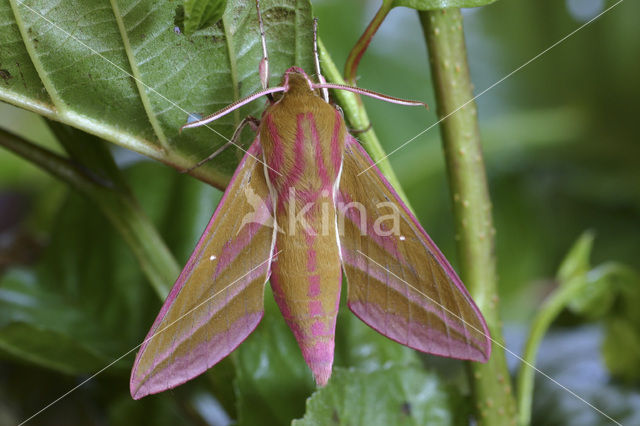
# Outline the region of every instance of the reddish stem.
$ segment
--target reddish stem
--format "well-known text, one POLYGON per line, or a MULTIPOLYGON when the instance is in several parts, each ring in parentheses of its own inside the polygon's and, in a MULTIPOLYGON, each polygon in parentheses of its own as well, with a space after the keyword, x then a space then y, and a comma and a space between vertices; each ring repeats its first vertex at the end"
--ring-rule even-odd
POLYGON ((360 38, 353 47, 346 61, 344 73, 345 79, 350 85, 356 85, 356 79, 357 69, 360 61, 371 41, 373 37, 391 9, 393 8, 393 2, 385 0, 376 14, 360 38))

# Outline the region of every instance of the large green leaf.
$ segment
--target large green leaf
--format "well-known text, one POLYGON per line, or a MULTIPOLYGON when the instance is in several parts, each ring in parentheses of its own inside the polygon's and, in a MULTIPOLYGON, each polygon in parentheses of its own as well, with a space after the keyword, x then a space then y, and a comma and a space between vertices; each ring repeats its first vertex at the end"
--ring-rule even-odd
MULTIPOLYGON (((256 102, 216 122, 214 126, 178 133, 190 113, 210 113, 260 88, 258 65, 261 55, 256 13, 253 0, 238 0, 230 3, 220 21, 189 36, 175 30, 176 2, 169 0, 113 0, 107 3, 97 0, 42 1, 26 0, 0 0, 0 56, 3 82, 0 86, 0 99, 78 128, 181 169, 186 168, 205 157, 225 141, 213 132, 229 137, 238 121, 247 114, 259 116, 263 103, 256 102)), ((269 51, 272 83, 276 84, 286 68, 294 64, 312 70, 312 45, 309 0, 265 0, 262 5, 269 51)), ((242 153, 236 149, 229 149, 205 166, 194 171, 199 178, 219 187, 226 185, 242 153)))
POLYGON ((464 424, 467 413, 461 398, 450 388, 442 384, 437 375, 414 367, 393 367, 369 373, 355 370, 335 369, 328 385, 317 392, 308 400, 306 413, 303 419, 294 421, 294 426, 347 425, 365 425, 369 426, 384 425, 441 425, 464 424))

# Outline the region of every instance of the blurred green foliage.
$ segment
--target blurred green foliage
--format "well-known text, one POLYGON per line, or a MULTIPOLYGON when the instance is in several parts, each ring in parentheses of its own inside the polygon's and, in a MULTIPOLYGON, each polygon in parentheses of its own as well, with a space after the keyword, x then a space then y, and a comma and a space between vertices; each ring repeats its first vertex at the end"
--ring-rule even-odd
MULTIPOLYGON (((640 268, 640 155, 637 100, 640 96, 640 29, 637 25, 640 3, 626 1, 477 100, 497 231, 497 252, 504 323, 515 328, 529 321, 547 294, 557 285, 572 279, 589 280, 588 291, 572 302, 555 324, 562 327, 540 346, 539 367, 625 424, 638 424, 640 327, 637 272, 640 268), (592 229, 598 238, 584 237, 562 264, 570 247, 585 229, 592 229), (585 333, 583 321, 601 325, 585 333)), ((124 242, 95 206, 25 161, 0 149, 0 286, 0 424, 15 424, 43 407, 140 342, 161 305, 124 242), (16 255, 25 244, 38 255, 25 258, 16 255), (26 207, 17 210, 18 198, 26 207)), ((231 417, 246 425, 261 421, 279 425, 297 417, 303 425, 335 418, 362 422, 370 416, 355 405, 370 397, 372 403, 395 408, 379 411, 386 416, 421 415, 420 419, 441 418, 441 424, 456 424, 456 407, 466 413, 465 387, 459 384, 460 364, 421 357, 367 329, 346 310, 339 317, 335 378, 304 404, 314 388, 291 335, 268 295, 266 320, 232 357, 200 378, 177 389, 134 402, 128 395, 128 375, 133 353, 43 414, 35 424, 93 424, 225 424, 231 417)), ((472 78, 479 93, 614 2, 587 1, 598 6, 586 17, 575 10, 576 1, 543 1, 503 0, 487 7, 465 10, 465 27, 472 78)), ((150 217, 179 263, 184 263, 220 197, 220 192, 198 181, 118 148, 113 154, 144 211, 150 217)), ((390 13, 360 64, 358 86, 433 103, 424 43, 415 11, 398 7, 390 13)), ((436 126, 389 158, 423 225, 455 266, 455 249, 443 160, 436 126)), ((340 65, 379 5, 376 1, 314 1, 314 14, 320 18, 320 37, 340 65)), ((555 385, 537 377, 533 416, 534 424, 608 424, 605 419, 555 385)), ((388 153, 436 121, 435 114, 364 99, 373 124, 388 153)), ((41 118, 0 103, 0 125, 58 152, 63 152, 41 118)), ((8 46, 0 44, 0 69, 7 54, 8 46)))

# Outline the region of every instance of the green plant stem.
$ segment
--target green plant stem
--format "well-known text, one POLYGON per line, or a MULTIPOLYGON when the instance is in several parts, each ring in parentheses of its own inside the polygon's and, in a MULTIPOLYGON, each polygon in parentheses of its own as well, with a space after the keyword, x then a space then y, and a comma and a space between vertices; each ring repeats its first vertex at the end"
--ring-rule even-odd
POLYGON ((516 424, 516 408, 507 367, 498 307, 494 245, 495 230, 492 222, 491 207, 480 139, 475 102, 469 102, 473 97, 472 85, 467 62, 462 16, 458 8, 419 12, 430 57, 432 79, 436 95, 438 116, 442 121, 440 125, 452 197, 461 276, 486 320, 493 340, 492 354, 487 364, 471 363, 471 378, 479 424, 492 426, 516 424))
POLYGON ((84 169, 66 158, 38 146, 0 128, 0 144, 25 159, 33 163, 57 178, 65 182, 94 202, 127 242, 140 264, 147 278, 161 299, 166 297, 173 282, 180 272, 179 266, 155 228, 146 215, 141 209, 131 194, 97 180, 84 169))
MULTIPOLYGON (((405 203, 410 207, 408 200, 387 158, 387 156, 378 139, 376 134, 371 125, 366 110, 356 94, 343 90, 334 90, 333 93, 342 109, 349 124, 352 128, 359 130, 365 130, 358 134, 358 139, 376 164, 376 165, 394 187, 405 203)), ((323 73, 325 77, 329 82, 341 84, 345 84, 341 74, 324 46, 321 40, 319 40, 319 55, 323 73)))
POLYGON ((536 355, 541 341, 549 327, 554 320, 558 315, 576 295, 582 292, 583 288, 587 286, 589 282, 584 279, 580 278, 578 279, 570 280, 567 284, 556 288, 547 298, 539 310, 532 323, 531 329, 526 343, 523 355, 523 361, 519 370, 517 378, 518 416, 520 426, 525 426, 530 424, 535 370, 534 369, 536 355))

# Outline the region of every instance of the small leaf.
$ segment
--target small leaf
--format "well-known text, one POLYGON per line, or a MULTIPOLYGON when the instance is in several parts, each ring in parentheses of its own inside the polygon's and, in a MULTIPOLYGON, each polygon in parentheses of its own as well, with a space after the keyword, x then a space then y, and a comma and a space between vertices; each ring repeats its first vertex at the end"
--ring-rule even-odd
POLYGON ((566 255, 559 268, 557 278, 561 288, 574 287, 579 290, 572 293, 566 307, 574 313, 592 319, 600 318, 609 310, 617 292, 615 276, 617 272, 616 267, 603 265, 591 270, 590 260, 591 252, 593 247, 594 235, 592 231, 585 231, 578 239, 566 255))
POLYGON ((392 2, 394 7, 402 6, 424 11, 429 10, 452 8, 467 8, 483 6, 494 2, 498 0, 387 0, 392 2))
POLYGON ((318 390, 307 402, 307 408, 304 418, 293 421, 294 426, 316 426, 329 424, 354 426, 359 425, 443 425, 466 424, 468 412, 462 398, 451 389, 441 383, 437 375, 416 367, 393 366, 382 370, 368 372, 336 368, 327 386, 318 390))
POLYGON ((221 19, 226 7, 227 0, 184 0, 184 31, 186 35, 191 35, 196 31, 213 25, 221 19))
POLYGON ((585 275, 590 268, 590 261, 589 261, 593 245, 594 235, 592 231, 585 231, 578 239, 571 248, 560 265, 557 275, 558 281, 563 282, 567 281, 573 278, 585 275))
POLYGON ((601 265, 589 271, 584 278, 577 278, 586 280, 585 284, 579 293, 575 295, 568 305, 568 308, 573 312, 584 316, 589 319, 595 319, 600 318, 610 311, 622 285, 621 277, 625 272, 627 268, 614 262, 610 262, 601 265))

